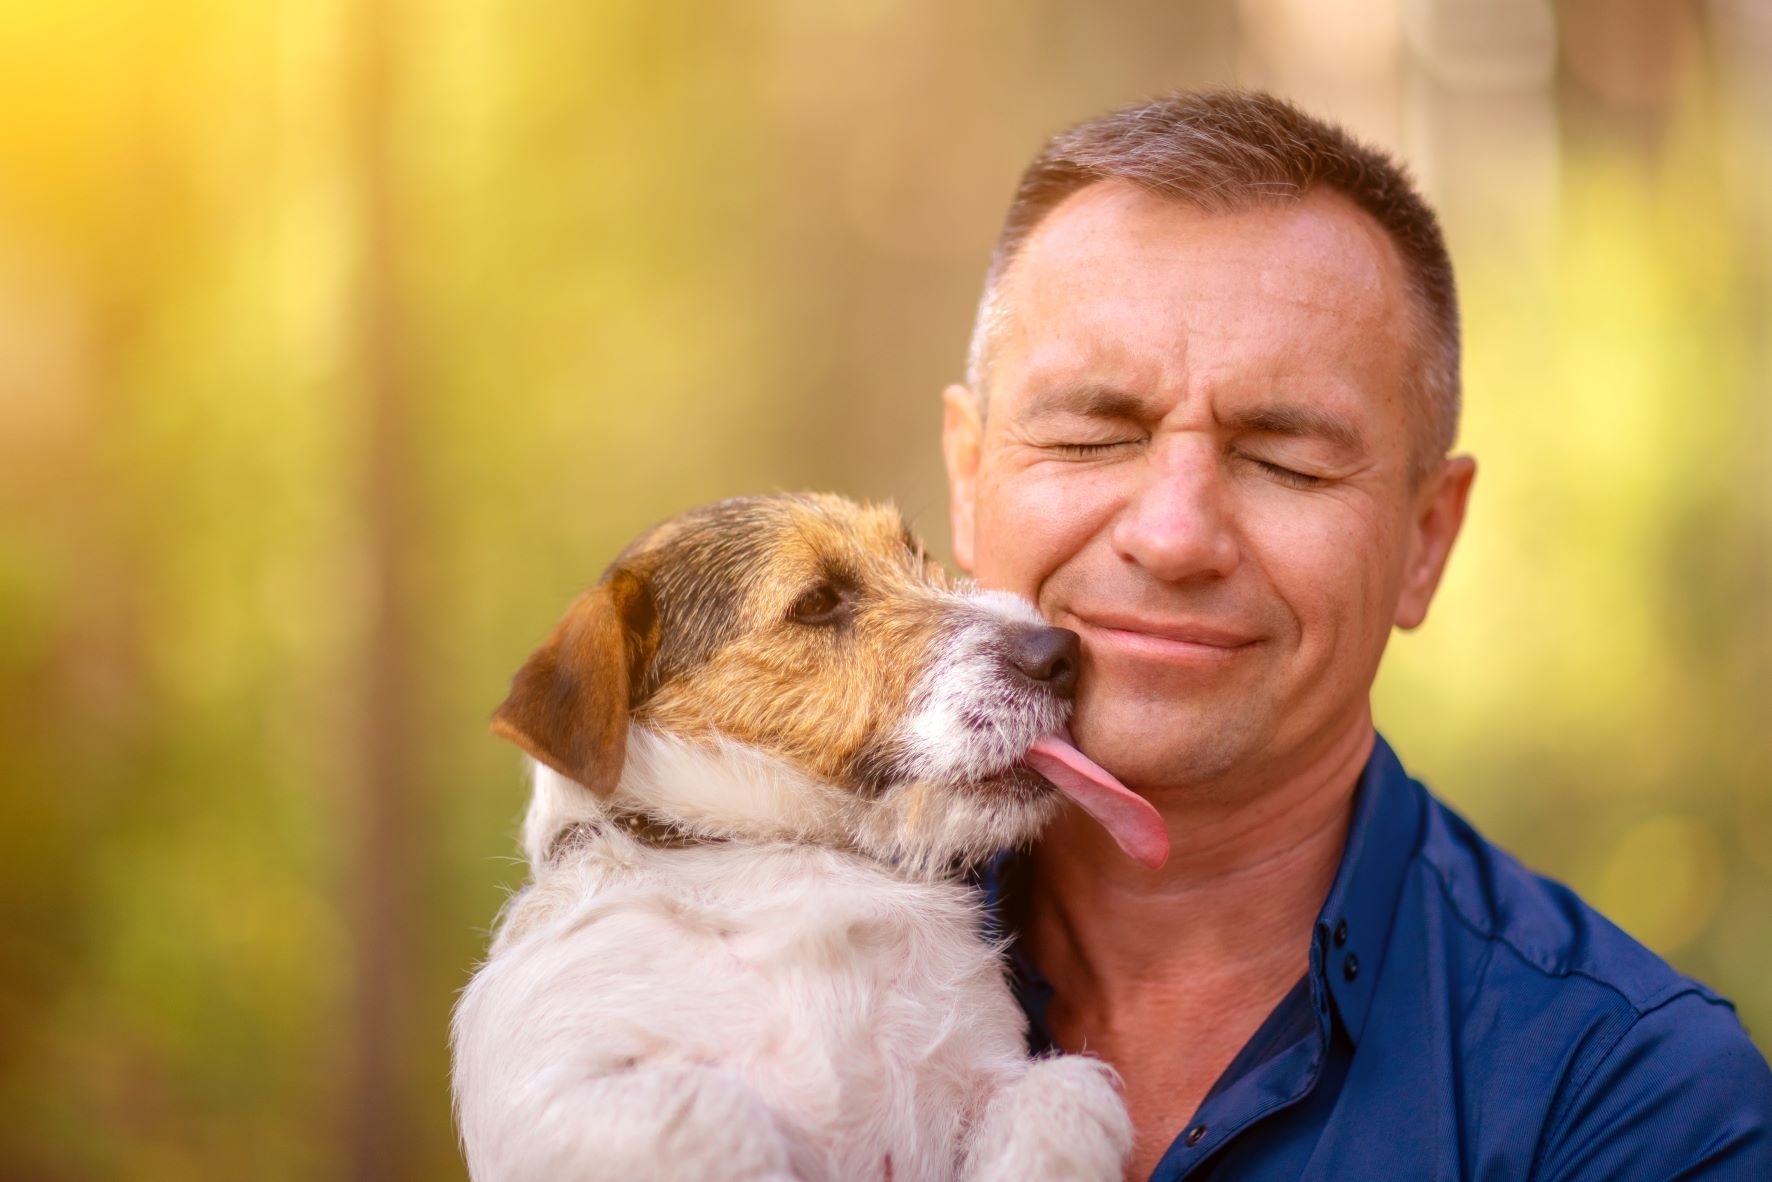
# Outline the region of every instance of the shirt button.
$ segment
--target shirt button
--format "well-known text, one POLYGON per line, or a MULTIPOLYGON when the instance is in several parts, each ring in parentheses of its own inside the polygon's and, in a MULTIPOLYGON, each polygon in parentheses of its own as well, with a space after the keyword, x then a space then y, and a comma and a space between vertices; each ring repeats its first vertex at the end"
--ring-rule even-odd
POLYGON ((1189 1147, 1196 1146, 1204 1137, 1207 1131, 1207 1126, 1202 1124, 1195 1126, 1186 1133, 1185 1144, 1189 1147))
POLYGON ((1358 960, 1355 954, 1350 953, 1344 963, 1344 976, 1347 981, 1352 982, 1357 978, 1359 969, 1358 960))
POLYGON ((1337 922, 1333 931, 1333 944, 1338 948, 1345 946, 1348 940, 1349 932, 1347 921, 1344 919, 1337 922))

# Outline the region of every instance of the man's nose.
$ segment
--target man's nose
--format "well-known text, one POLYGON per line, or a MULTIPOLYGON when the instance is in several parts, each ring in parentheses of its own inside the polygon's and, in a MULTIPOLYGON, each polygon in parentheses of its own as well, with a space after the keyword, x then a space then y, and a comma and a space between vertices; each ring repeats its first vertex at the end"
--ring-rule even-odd
POLYGON ((1230 503, 1232 488, 1214 440, 1175 440, 1152 455, 1144 478, 1117 520, 1111 537, 1118 552, 1165 582, 1177 582, 1200 576, 1225 577, 1234 571, 1240 560, 1240 547, 1230 503))

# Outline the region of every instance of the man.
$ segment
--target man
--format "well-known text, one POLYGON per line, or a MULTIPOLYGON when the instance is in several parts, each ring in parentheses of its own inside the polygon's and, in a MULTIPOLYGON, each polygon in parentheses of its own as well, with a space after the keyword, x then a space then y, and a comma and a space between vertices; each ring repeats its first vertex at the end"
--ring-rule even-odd
POLYGON ((1531 876, 1427 795, 1375 733, 1368 696, 1389 630, 1422 622, 1462 522, 1475 464, 1451 455, 1458 405, 1458 323, 1450 264, 1433 214, 1390 160, 1262 94, 1179 95, 1090 121, 1054 139, 1025 173, 991 265, 965 386, 947 390, 944 437, 957 561, 985 585, 1021 592, 1082 637, 1086 667, 1073 727, 1080 746, 1163 813, 1174 852, 1158 872, 1135 866, 1084 816, 1061 821, 1031 856, 992 875, 1037 1045, 1097 1053, 1119 1069, 1139 1136, 1130 1178, 1565 1179, 1772 1178, 1772 1075, 1723 998, 1677 974, 1559 886, 1531 876))

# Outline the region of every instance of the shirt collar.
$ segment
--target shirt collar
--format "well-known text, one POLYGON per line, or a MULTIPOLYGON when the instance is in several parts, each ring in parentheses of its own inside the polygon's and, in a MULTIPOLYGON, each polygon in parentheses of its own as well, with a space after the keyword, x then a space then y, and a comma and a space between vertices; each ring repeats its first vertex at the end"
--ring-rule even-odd
POLYGON ((1383 736, 1377 736, 1359 782, 1346 844, 1338 871, 1317 921, 1311 967, 1319 988, 1328 991, 1347 1036, 1357 1045, 1365 1025, 1377 980, 1384 964, 1404 877, 1418 846, 1426 811, 1420 789, 1412 782, 1383 736))

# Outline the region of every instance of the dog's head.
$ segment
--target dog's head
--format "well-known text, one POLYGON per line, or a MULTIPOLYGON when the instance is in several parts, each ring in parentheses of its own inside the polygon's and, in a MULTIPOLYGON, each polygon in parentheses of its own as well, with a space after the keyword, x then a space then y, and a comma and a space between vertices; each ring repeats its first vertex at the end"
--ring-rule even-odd
POLYGON ((1105 778, 1109 786, 1070 794, 1101 817, 1089 792, 1125 794, 1109 803, 1123 810, 1144 804, 1058 739, 1068 716, 1081 661, 1075 634, 1046 626, 1024 600, 998 593, 957 591, 890 507, 865 507, 828 495, 740 498, 689 512, 648 532, 625 551, 517 674, 493 728, 561 777, 686 831, 714 836, 789 837, 857 848, 887 860, 929 866, 976 858, 1032 837, 1059 806, 1053 783, 1105 778))

